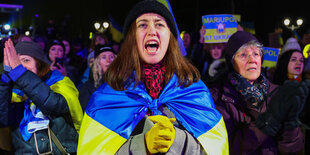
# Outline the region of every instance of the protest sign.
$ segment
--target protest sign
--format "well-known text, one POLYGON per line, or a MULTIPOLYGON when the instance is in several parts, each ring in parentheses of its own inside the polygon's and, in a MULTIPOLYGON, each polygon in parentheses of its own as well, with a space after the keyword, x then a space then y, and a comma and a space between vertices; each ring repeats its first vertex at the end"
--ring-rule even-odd
POLYGON ((227 42, 230 36, 237 31, 237 28, 238 24, 236 18, 232 15, 225 14, 221 14, 219 15, 208 15, 202 16, 202 22, 205 27, 206 31, 204 38, 205 43, 223 43, 227 42))

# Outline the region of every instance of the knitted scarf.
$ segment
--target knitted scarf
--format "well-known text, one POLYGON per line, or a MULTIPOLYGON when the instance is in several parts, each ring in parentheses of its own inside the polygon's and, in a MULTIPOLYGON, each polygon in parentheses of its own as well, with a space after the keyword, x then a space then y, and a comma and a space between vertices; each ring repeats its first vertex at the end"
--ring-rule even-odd
POLYGON ((254 103, 258 103, 257 104, 255 107, 259 109, 263 102, 269 88, 269 86, 266 79, 263 75, 260 75, 257 80, 254 81, 253 85, 246 79, 239 74, 235 72, 233 72, 228 74, 228 78, 230 79, 230 83, 234 86, 235 90, 237 90, 244 98, 247 103, 253 106, 254 103))
POLYGON ((164 85, 164 79, 166 70, 165 66, 162 65, 162 62, 159 63, 154 65, 148 64, 143 64, 143 69, 142 80, 144 83, 147 89, 148 94, 154 99, 157 99, 163 89, 164 85))

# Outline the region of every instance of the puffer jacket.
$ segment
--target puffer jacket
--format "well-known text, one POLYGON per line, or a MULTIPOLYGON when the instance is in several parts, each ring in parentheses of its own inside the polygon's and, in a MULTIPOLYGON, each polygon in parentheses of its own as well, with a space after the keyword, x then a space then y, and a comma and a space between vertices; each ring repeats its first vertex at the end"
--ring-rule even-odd
MULTIPOLYGON (((17 88, 23 92, 36 106, 50 121, 49 128, 53 131, 60 142, 67 152, 71 153, 75 153, 77 149, 78 135, 79 128, 82 118, 82 110, 78 101, 78 92, 73 83, 66 77, 61 78, 57 72, 58 71, 51 71, 42 78, 40 78, 30 71, 26 70, 21 66, 19 66, 20 69, 14 75, 6 72, 1 76, 0 85, 0 127, 12 127, 12 141, 15 153, 16 154, 37 154, 35 141, 34 138, 34 133, 27 142, 22 138, 19 125, 24 116, 24 101, 14 101, 12 97, 12 89, 17 88), (57 76, 56 83, 64 79, 68 84, 53 86, 49 86, 44 82, 53 76, 57 76), (68 88, 68 90, 72 91, 72 96, 68 98, 64 96, 58 88, 61 87, 67 87, 72 84, 72 87, 68 88), (68 102, 72 103, 73 99, 77 101, 73 108, 68 102), (18 76, 18 78, 14 78, 13 76, 18 76)), ((49 152, 50 148, 49 137, 47 133, 47 129, 36 131, 37 145, 40 153, 49 152)), ((61 154, 53 141, 52 143, 53 154, 61 154)))
POLYGON ((276 91, 272 91, 278 86, 273 84, 268 81, 269 87, 268 94, 267 98, 263 104, 261 110, 247 106, 241 94, 235 90, 233 86, 230 83, 226 76, 216 83, 208 86, 214 100, 216 108, 218 109, 223 116, 226 126, 228 134, 230 154, 232 155, 249 154, 258 154, 262 155, 271 154, 288 154, 295 153, 299 151, 303 148, 304 143, 304 139, 300 127, 290 131, 282 131, 275 137, 271 137, 265 134, 261 131, 255 125, 255 121, 258 115, 266 111, 266 108, 271 98, 276 91))

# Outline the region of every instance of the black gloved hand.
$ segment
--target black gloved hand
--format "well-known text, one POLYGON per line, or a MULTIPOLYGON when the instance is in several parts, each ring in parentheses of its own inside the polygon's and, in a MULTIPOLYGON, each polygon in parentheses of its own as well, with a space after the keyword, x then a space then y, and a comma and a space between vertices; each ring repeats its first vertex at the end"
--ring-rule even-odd
POLYGON ((275 136, 281 128, 282 124, 286 121, 290 123, 285 123, 286 129, 290 129, 290 128, 299 126, 292 122, 299 120, 298 117, 302 109, 307 97, 309 91, 308 87, 310 86, 310 82, 308 81, 299 82, 295 81, 285 81, 283 85, 279 89, 277 93, 272 97, 269 104, 268 104, 266 112, 259 115, 256 121, 256 126, 260 129, 265 133, 271 136, 275 136))

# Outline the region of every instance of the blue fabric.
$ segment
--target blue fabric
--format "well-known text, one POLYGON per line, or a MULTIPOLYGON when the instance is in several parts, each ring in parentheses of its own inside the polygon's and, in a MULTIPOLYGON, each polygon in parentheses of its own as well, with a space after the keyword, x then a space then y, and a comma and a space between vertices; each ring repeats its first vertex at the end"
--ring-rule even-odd
POLYGON ((2 74, 1 77, 1 81, 5 83, 9 83, 11 80, 6 74, 2 74))
POLYGON ((3 67, 4 71, 10 72, 12 69, 10 66, 5 65, 3 65, 4 69, 3 67))
POLYGON ((176 118, 186 129, 189 132, 196 138, 208 131, 219 122, 222 116, 215 108, 212 97, 209 91, 202 81, 194 83, 190 86, 185 88, 181 86, 178 86, 178 80, 175 74, 165 87, 158 99, 153 99, 149 96, 143 83, 141 82, 135 87, 133 87, 133 83, 124 91, 116 91, 105 83, 98 88, 91 97, 91 98, 85 111, 89 116, 109 129, 115 132, 124 138, 128 139, 133 130, 138 123, 144 116, 149 108, 155 115, 159 115, 162 113, 157 109, 164 104, 175 114, 176 118))
POLYGON ((9 77, 15 82, 27 69, 20 64, 21 65, 19 65, 13 69, 8 73, 9 77))
MULTIPOLYGON (((24 116, 19 126, 20 131, 22 136, 25 141, 28 141, 32 135, 32 133, 29 133, 28 130, 28 123, 31 122, 35 121, 39 121, 43 120, 41 118, 37 118, 33 116, 31 109, 30 111, 30 106, 31 100, 29 99, 27 99, 24 104, 25 109, 24 112, 24 116)), ((64 77, 59 71, 55 70, 54 70, 51 75, 50 78, 45 81, 45 83, 49 86, 50 86, 59 81, 63 79, 64 77)), ((23 96, 24 94, 21 90, 17 89, 13 89, 13 92, 19 95, 19 96, 23 96)), ((39 109, 35 109, 35 113, 39 113, 40 111, 39 109)))

